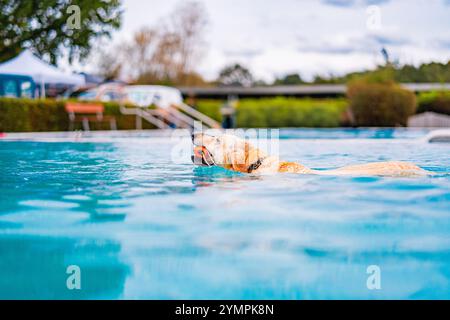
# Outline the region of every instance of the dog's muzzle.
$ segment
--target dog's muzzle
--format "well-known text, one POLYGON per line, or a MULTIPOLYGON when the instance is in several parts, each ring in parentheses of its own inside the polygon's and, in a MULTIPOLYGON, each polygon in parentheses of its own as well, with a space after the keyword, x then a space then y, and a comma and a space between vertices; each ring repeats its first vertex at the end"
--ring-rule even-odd
POLYGON ((215 166, 216 164, 213 157, 209 151, 203 146, 195 146, 193 150, 193 154, 194 153, 191 157, 191 159, 194 164, 208 166, 215 166))

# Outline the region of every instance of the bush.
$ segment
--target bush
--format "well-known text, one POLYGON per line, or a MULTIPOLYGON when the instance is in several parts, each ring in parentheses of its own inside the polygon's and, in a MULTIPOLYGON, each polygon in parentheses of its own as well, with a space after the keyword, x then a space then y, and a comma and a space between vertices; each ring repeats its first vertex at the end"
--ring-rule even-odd
POLYGON ((450 91, 436 91, 434 92, 428 92, 419 94, 418 99, 418 104, 417 113, 430 112, 434 112, 443 114, 450 115, 450 91))
POLYGON ((360 80, 352 82, 348 85, 347 94, 349 99, 350 107, 354 117, 355 126, 406 126, 408 117, 414 114, 416 107, 416 101, 414 93, 399 86, 394 83, 388 82, 382 83, 363 81, 360 80))
MULTIPOLYGON (((65 110, 65 105, 66 101, 50 100, 51 99, 41 100, 6 98, 0 98, 0 132, 28 132, 51 131, 67 131, 69 127, 69 120, 67 112, 65 110)), ((135 129, 135 116, 131 115, 121 115, 119 104, 115 103, 106 103, 104 115, 112 115, 116 116, 117 126, 119 130, 135 129)), ((90 123, 91 130, 102 130, 109 129, 109 123, 90 123)), ((143 120, 143 128, 152 128, 154 127, 143 120)), ((81 124, 77 122, 78 128, 81 128, 81 124)))

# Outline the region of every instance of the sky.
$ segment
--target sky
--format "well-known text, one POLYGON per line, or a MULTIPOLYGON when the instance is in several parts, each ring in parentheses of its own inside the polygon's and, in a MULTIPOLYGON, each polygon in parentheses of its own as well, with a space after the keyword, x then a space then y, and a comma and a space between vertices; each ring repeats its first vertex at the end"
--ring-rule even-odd
MULTIPOLYGON (((237 62, 247 66, 258 80, 272 81, 276 77, 291 73, 299 73, 305 80, 310 80, 316 75, 340 75, 353 71, 373 68, 383 61, 379 50, 383 47, 387 49, 392 59, 402 64, 418 64, 432 61, 447 62, 450 58, 450 0, 198 0, 204 5, 208 20, 205 36, 205 47, 197 69, 206 79, 213 80, 224 66, 237 62)), ((123 0, 124 11, 122 28, 114 33, 113 42, 118 42, 129 39, 134 32, 144 26, 152 26, 169 15, 181 0, 123 0)))

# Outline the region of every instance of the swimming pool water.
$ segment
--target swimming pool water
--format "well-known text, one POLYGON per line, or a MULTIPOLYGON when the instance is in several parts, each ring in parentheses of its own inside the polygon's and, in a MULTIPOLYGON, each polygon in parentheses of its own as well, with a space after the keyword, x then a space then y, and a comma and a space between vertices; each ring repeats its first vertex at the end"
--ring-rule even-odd
POLYGON ((340 177, 282 174, 261 177, 238 174, 218 168, 194 168, 188 155, 178 164, 170 159, 175 142, 165 137, 147 137, 107 138, 94 141, 87 139, 52 141, 0 141, 0 298, 83 299, 364 299, 450 299, 450 144, 427 144, 417 140, 418 133, 392 131, 390 136, 368 132, 335 131, 337 139, 326 130, 311 132, 290 130, 281 134, 280 151, 282 158, 298 162, 314 168, 329 168, 371 161, 400 160, 410 161, 439 174, 431 177, 410 178, 340 177), (68 265, 78 265, 81 271, 81 290, 69 290, 66 285, 68 265), (366 284, 369 265, 379 266, 381 274, 381 290, 369 290, 366 284))

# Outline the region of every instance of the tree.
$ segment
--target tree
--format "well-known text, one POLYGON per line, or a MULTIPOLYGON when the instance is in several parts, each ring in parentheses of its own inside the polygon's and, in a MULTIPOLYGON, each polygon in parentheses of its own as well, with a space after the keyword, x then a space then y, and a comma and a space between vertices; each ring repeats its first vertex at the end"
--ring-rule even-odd
POLYGON ((97 71, 98 75, 102 76, 106 80, 114 80, 119 78, 121 74, 123 66, 121 59, 118 58, 117 53, 120 51, 119 48, 114 47, 111 51, 102 50, 100 51, 96 60, 97 71))
POLYGON ((220 85, 229 86, 242 86, 247 87, 253 85, 253 77, 251 73, 248 69, 244 67, 239 64, 235 64, 230 66, 225 67, 219 74, 217 81, 220 85))
MULTIPOLYGON (((202 51, 204 28, 207 20, 204 8, 198 2, 184 2, 177 7, 168 18, 161 20, 157 26, 144 27, 137 31, 130 41, 120 44, 115 52, 116 61, 120 61, 122 74, 136 83, 143 84, 186 85, 197 85, 206 83, 199 74, 195 72, 194 67, 197 63, 202 51)), ((104 59, 108 61, 108 54, 104 54, 104 59)), ((104 73, 105 68, 101 68, 99 72, 104 73)))
POLYGON ((207 16, 204 7, 200 2, 190 1, 178 5, 178 6, 172 14, 167 27, 166 34, 170 36, 175 37, 178 41, 178 50, 179 58, 176 64, 178 82, 181 84, 188 84, 190 78, 193 78, 193 67, 200 56, 204 40, 203 39, 204 31, 207 24, 207 16))
POLYGON ((120 0, 0 0, 0 58, 0 62, 13 58, 26 48, 31 48, 33 52, 55 65, 62 52, 62 48, 67 48, 70 62, 75 58, 85 58, 89 53, 94 39, 105 36, 110 36, 112 31, 119 28, 121 23, 121 17, 120 0))
POLYGON ((277 79, 274 81, 274 85, 293 85, 302 84, 306 83, 304 82, 299 74, 295 73, 296 74, 289 74, 285 76, 282 78, 277 79))
POLYGON ((406 65, 400 66, 396 63, 390 63, 383 66, 379 66, 374 70, 350 73, 339 77, 332 76, 325 78, 317 75, 312 83, 318 84, 325 83, 345 83, 353 79, 363 76, 371 76, 375 78, 380 76, 384 77, 389 73, 391 78, 397 82, 406 83, 410 82, 413 83, 446 82, 450 82, 450 60, 446 64, 434 62, 423 64, 418 67, 411 65, 406 65))
POLYGON ((159 36, 156 30, 145 27, 136 32, 130 42, 121 46, 121 51, 123 63, 129 76, 133 79, 137 79, 145 75, 156 73, 157 66, 156 65, 154 59, 156 48, 158 46, 159 36))
POLYGON ((381 53, 382 55, 386 66, 391 64, 390 56, 386 48, 384 46, 381 50, 381 53))

